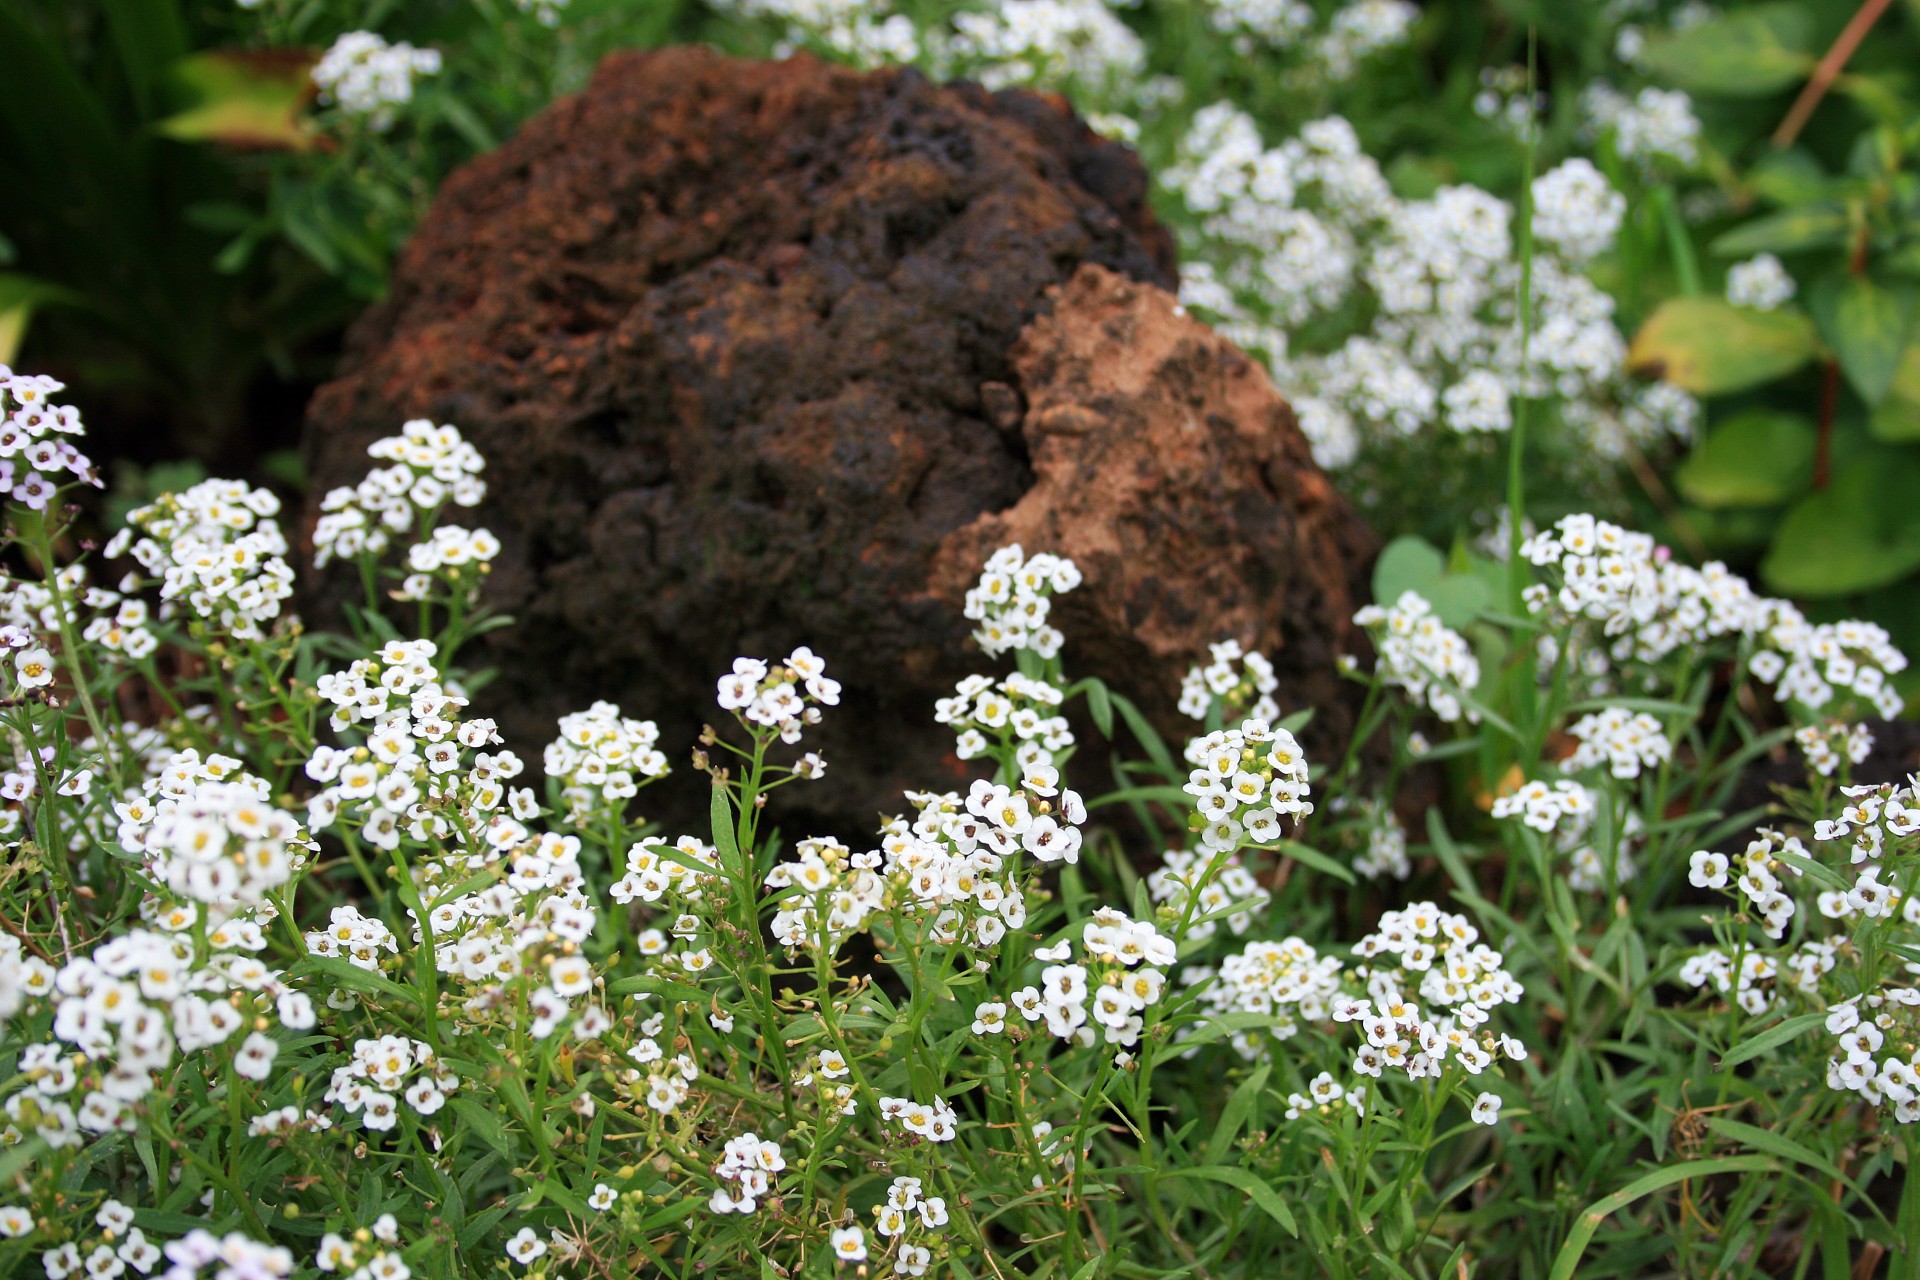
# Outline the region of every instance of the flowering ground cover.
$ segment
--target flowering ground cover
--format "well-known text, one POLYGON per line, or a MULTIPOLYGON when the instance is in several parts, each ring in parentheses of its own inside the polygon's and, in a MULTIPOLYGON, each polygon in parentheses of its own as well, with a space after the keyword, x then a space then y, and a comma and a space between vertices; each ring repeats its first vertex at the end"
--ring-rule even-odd
POLYGON ((1920 779, 1894 749, 1912 685, 1914 378, 1910 14, 1887 5, 1309 5, 1302 0, 608 3, 131 5, 47 16, 0 0, 30 91, 0 97, 0 135, 30 173, 0 217, 16 272, 0 277, 0 543, 0 1274, 80 1277, 626 1277, 1909 1276, 1920 1274, 1920 779), (217 441, 260 361, 293 362, 298 327, 368 295, 443 172, 572 83, 603 47, 683 37, 1067 91, 1096 128, 1139 144, 1182 245, 1182 300, 1264 361, 1322 462, 1391 536, 1341 669, 1361 712, 1334 751, 1300 745, 1319 707, 1282 705, 1270 659, 1229 633, 1189 656, 1175 735, 1084 672, 1056 603, 1085 585, 1075 562, 1042 545, 997 550, 962 603, 979 661, 919 725, 971 773, 876 797, 867 829, 804 830, 792 800, 834 767, 819 739, 863 653, 858 635, 805 635, 712 672, 709 727, 675 742, 638 706, 590 700, 526 743, 474 712, 476 638, 514 622, 489 608, 488 459, 452 423, 397 421, 297 548, 279 479, 128 469, 90 455, 83 385, 30 371, 32 359, 194 402, 217 441), (297 587, 322 568, 358 586, 336 627, 301 623, 297 587), (112 233, 130 190, 153 197, 132 249, 112 233), (689 830, 647 820, 670 792, 708 813, 689 830), (72 141, 80 163, 31 169, 34 138, 72 141), (183 161, 172 182, 142 187, 159 138, 183 161), (145 131, 109 146, 116 111, 145 131))

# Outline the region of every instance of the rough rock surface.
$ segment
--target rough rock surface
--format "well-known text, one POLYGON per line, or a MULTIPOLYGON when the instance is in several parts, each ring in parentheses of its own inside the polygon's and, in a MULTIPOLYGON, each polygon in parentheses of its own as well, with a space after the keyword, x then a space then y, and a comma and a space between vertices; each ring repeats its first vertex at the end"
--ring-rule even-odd
POLYGON ((677 763, 712 707, 713 681, 738 653, 775 657, 810 643, 846 685, 846 702, 815 734, 831 765, 802 801, 856 839, 905 786, 952 785, 961 770, 930 703, 985 660, 968 645, 957 602, 981 555, 1008 536, 1082 557, 1090 579, 1061 613, 1072 671, 1102 675, 1170 717, 1177 668, 1229 633, 1266 648, 1282 669, 1288 706, 1333 704, 1331 658, 1341 648, 1370 537, 1314 468, 1284 405, 1246 358, 1171 307, 1172 242, 1145 206, 1146 176, 1127 150, 1095 137, 1060 103, 1030 95, 933 86, 911 72, 856 73, 807 60, 748 64, 686 49, 612 57, 585 92, 533 120, 516 139, 453 177, 397 268, 390 297, 354 329, 339 378, 314 398, 305 445, 316 494, 365 474, 365 444, 415 415, 458 424, 489 458, 491 495, 479 518, 503 540, 489 598, 520 621, 484 641, 501 678, 480 699, 519 750, 536 754, 560 715, 602 696, 658 721, 677 763))

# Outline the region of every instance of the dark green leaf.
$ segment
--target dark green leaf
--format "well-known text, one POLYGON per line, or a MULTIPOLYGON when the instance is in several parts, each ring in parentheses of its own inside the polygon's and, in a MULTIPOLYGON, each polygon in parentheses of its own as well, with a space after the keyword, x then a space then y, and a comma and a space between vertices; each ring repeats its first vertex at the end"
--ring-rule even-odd
POLYGON ((1871 407, 1885 399, 1898 371, 1914 313, 1914 295, 1909 291, 1888 289, 1863 276, 1850 275, 1824 282, 1810 294, 1809 307, 1853 388, 1871 407))
POLYGON ((1762 574, 1773 589, 1789 595, 1820 598, 1845 595, 1895 582, 1920 566, 1920 508, 1911 499, 1920 489, 1920 450, 1879 448, 1869 451, 1838 472, 1826 489, 1808 494, 1789 509, 1762 564, 1762 574))
POLYGON ((1797 414, 1760 409, 1743 413, 1711 429, 1674 476, 1681 492, 1692 502, 1707 508, 1772 505, 1786 501, 1807 487, 1815 451, 1816 433, 1812 423, 1797 414))

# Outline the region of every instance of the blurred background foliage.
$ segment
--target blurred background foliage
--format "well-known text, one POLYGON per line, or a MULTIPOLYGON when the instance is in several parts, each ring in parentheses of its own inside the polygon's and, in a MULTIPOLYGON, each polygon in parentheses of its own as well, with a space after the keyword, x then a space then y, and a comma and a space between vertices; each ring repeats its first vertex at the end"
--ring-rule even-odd
MULTIPOLYGON (((1140 0, 1108 6, 1141 50, 1138 65, 1084 51, 986 54, 951 38, 967 16, 1009 11, 1033 0, 855 3, 713 0, 0 0, 0 41, 10 67, 0 115, 8 198, 0 202, 0 360, 65 379, 114 465, 120 503, 202 467, 299 488, 293 448, 306 395, 329 375, 346 324, 383 293, 392 260, 447 174, 586 78, 607 50, 696 40, 757 57, 799 48, 866 64, 906 58, 929 72, 1065 91, 1102 129, 1133 140, 1155 173, 1174 166, 1199 110, 1226 101, 1253 119, 1269 146, 1330 113, 1346 118, 1400 200, 1420 200, 1465 182, 1520 207, 1529 178, 1572 156, 1588 156, 1627 202, 1617 237, 1584 271, 1609 296, 1631 373, 1691 392, 1703 407, 1690 439, 1600 452, 1579 422, 1534 405, 1541 482, 1529 486, 1536 520, 1583 508, 1639 523, 1692 559, 1723 558, 1816 613, 1879 619, 1909 652, 1920 651, 1920 230, 1919 1, 1431 0, 1373 47, 1341 22, 1368 6, 1335 0, 1140 0), (315 92, 314 65, 342 35, 362 30, 440 54, 387 127, 315 92), (1682 91, 1699 130, 1693 155, 1650 163, 1595 120, 1595 85, 1625 101, 1641 90, 1682 91), (1761 307, 1728 299, 1729 269, 1771 253, 1793 286, 1761 307)), ((1343 482, 1384 533, 1419 535, 1459 558, 1501 502, 1504 445, 1441 432, 1363 456, 1343 482)), ((1371 323, 1374 303, 1359 293, 1286 334, 1299 347, 1328 346, 1371 323)), ((1191 249, 1210 234, 1176 191, 1160 191, 1161 211, 1191 249)))

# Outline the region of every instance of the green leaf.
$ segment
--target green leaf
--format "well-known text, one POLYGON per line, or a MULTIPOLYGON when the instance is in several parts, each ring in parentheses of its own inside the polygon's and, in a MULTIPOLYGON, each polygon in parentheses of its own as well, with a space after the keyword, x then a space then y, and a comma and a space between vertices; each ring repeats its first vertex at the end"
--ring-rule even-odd
POLYGON ((1870 431, 1874 438, 1891 443, 1920 441, 1920 342, 1909 341, 1903 349, 1886 397, 1873 410, 1869 424, 1870 431))
POLYGON ((1878 405, 1887 395, 1900 365, 1914 313, 1914 296, 1911 291, 1886 289, 1864 276, 1850 275, 1822 282, 1808 297, 1810 310, 1854 389, 1869 406, 1878 405))
POLYGON ((1298 1236, 1298 1228, 1292 1214, 1274 1187, 1247 1169, 1224 1165, 1211 1165, 1185 1168, 1172 1171, 1167 1176, 1197 1178, 1223 1183, 1241 1190, 1256 1206, 1275 1220, 1289 1235, 1298 1236))
POLYGON ((1645 376, 1661 378, 1697 395, 1721 394, 1770 382, 1797 369, 1816 353, 1818 346, 1814 325, 1803 315, 1791 309, 1767 312, 1738 307, 1716 297, 1673 297, 1659 307, 1635 337, 1628 354, 1629 368, 1645 376))
POLYGON ((419 1003, 415 992, 379 974, 362 968, 344 959, 309 955, 295 964, 290 971, 293 976, 317 976, 336 986, 361 993, 378 995, 408 1004, 419 1003))
POLYGON ((1676 471, 1675 481, 1687 500, 1706 508, 1771 505, 1787 501, 1806 488, 1815 453, 1816 435, 1814 425, 1801 415, 1762 409, 1745 412, 1713 428, 1676 471))
POLYGON ((211 51, 191 55, 173 65, 173 78, 187 107, 154 125, 161 134, 182 141, 206 141, 244 149, 307 151, 316 146, 317 136, 303 118, 303 109, 311 89, 312 54, 299 51, 211 51))
POLYGON ((1804 5, 1784 2, 1735 11, 1668 36, 1649 40, 1644 51, 1644 63, 1655 75, 1690 92, 1734 96, 1766 96, 1793 85, 1805 77, 1814 65, 1810 15, 1804 5))
POLYGON ((1210 1162, 1216 1162, 1224 1158, 1257 1105, 1260 1093, 1265 1086, 1271 1071, 1270 1065, 1260 1065, 1233 1091, 1222 1110, 1217 1124, 1206 1146, 1203 1158, 1210 1162))
POLYGON ((1920 452, 1912 449, 1869 448, 1836 474, 1826 489, 1808 494, 1789 509, 1760 568, 1772 589, 1793 596, 1821 598, 1846 595, 1895 582, 1920 566, 1920 509, 1911 500, 1920 490, 1920 452))
POLYGON ((1717 1116, 1706 1121, 1709 1129, 1732 1141, 1738 1142, 1764 1153, 1779 1156, 1807 1166, 1838 1182, 1851 1186, 1853 1181, 1842 1173, 1829 1161, 1807 1146, 1784 1135, 1752 1125, 1717 1116))
POLYGON ((1814 1012, 1786 1019, 1763 1032, 1746 1039, 1720 1061, 1720 1068, 1725 1070, 1768 1053, 1815 1026, 1822 1025, 1828 1015, 1824 1012, 1814 1012))
POLYGON ((84 301, 79 295, 54 283, 19 273, 0 272, 0 364, 9 364, 15 358, 34 310, 40 306, 51 304, 75 305, 84 301))
POLYGON ((1837 247, 1845 242, 1850 225, 1847 209, 1843 204, 1826 202, 1792 208, 1756 219, 1719 236, 1709 246, 1717 256, 1743 258, 1763 251, 1778 253, 1837 247))
POLYGON ((1357 884, 1357 878, 1352 870, 1321 851, 1297 842, 1283 841, 1277 847, 1278 852, 1324 874, 1329 875, 1350 885, 1357 884))
POLYGON ((1767 1172, 1777 1167, 1771 1159, 1759 1156, 1741 1156, 1716 1159, 1691 1161, 1657 1170, 1592 1203, 1581 1216, 1555 1258, 1548 1280, 1573 1280, 1585 1249, 1600 1225, 1608 1216, 1647 1195, 1683 1181, 1732 1173, 1767 1172))
POLYGON ((1469 573, 1449 574, 1443 553, 1415 534, 1395 538, 1378 556, 1373 576, 1374 601, 1389 608, 1407 591, 1416 592, 1431 605, 1437 618, 1450 627, 1459 628, 1474 620, 1492 598, 1486 582, 1469 573))

